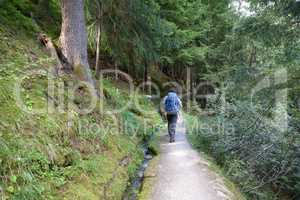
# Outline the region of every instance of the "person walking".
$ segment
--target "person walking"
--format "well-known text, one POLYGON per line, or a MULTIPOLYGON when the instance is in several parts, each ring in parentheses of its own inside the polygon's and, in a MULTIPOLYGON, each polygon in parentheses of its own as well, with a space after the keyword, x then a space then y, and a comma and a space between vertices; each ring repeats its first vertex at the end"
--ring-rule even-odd
POLYGON ((161 103, 161 112, 166 116, 168 123, 168 131, 170 138, 170 143, 171 143, 175 142, 176 126, 179 114, 180 108, 182 108, 182 103, 180 99, 177 94, 176 90, 172 89, 168 91, 168 93, 163 99, 161 103))

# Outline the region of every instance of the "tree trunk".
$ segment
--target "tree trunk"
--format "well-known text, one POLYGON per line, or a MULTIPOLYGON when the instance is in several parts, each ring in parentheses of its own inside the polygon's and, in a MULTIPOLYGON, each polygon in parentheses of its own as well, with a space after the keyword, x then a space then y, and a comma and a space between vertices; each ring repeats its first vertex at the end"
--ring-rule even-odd
POLYGON ((101 35, 102 29, 102 21, 101 23, 102 17, 102 6, 99 2, 98 9, 99 14, 98 12, 97 25, 97 37, 96 46, 97 44, 96 51, 96 64, 95 68, 96 72, 96 76, 98 79, 100 72, 100 51, 101 39, 102 33, 101 35))
POLYGON ((256 48, 257 47, 253 46, 251 52, 249 64, 250 67, 252 67, 252 66, 256 61, 256 48))
POLYGON ((96 67, 95 65, 96 75, 98 79, 100 72, 100 50, 101 34, 101 25, 100 22, 97 26, 97 37, 96 46, 97 44, 96 51, 96 67))
POLYGON ((62 52, 70 64, 73 66, 75 75, 79 80, 88 82, 92 84, 93 82, 90 70, 88 61, 87 48, 87 36, 85 20, 84 13, 84 5, 83 0, 61 0, 62 20, 62 26, 61 31, 60 40, 62 47, 62 52))
POLYGON ((146 91, 146 88, 148 88, 148 85, 146 85, 148 81, 148 62, 146 58, 144 58, 144 75, 143 79, 145 80, 143 80, 145 84, 144 83, 143 91, 146 91))

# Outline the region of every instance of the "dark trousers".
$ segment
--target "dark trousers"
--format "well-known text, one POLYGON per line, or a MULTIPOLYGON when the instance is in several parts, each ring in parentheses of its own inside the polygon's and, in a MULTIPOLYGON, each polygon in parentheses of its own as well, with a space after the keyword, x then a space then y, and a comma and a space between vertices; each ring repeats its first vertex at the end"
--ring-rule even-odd
POLYGON ((173 138, 174 139, 176 131, 176 125, 178 118, 178 114, 167 114, 168 126, 168 131, 170 138, 173 138))

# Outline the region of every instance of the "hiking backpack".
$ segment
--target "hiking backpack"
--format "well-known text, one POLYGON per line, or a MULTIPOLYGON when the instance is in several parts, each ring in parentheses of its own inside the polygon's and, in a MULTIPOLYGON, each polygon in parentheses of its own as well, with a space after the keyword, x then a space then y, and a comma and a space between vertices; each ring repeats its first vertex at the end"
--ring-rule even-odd
POLYGON ((167 113, 168 114, 175 114, 179 112, 180 105, 178 97, 176 93, 170 92, 172 93, 169 93, 165 101, 165 110, 167 113))

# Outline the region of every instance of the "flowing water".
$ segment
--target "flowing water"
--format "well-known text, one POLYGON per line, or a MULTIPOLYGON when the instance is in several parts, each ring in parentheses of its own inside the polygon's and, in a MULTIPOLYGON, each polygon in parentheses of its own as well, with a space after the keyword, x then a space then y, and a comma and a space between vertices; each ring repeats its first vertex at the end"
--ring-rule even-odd
POLYGON ((142 188, 143 183, 144 179, 144 174, 146 169, 147 169, 150 159, 151 161, 153 157, 151 154, 148 149, 148 142, 147 142, 142 146, 144 153, 144 160, 141 165, 137 171, 135 176, 132 180, 123 197, 123 200, 137 200, 138 195, 142 188))

